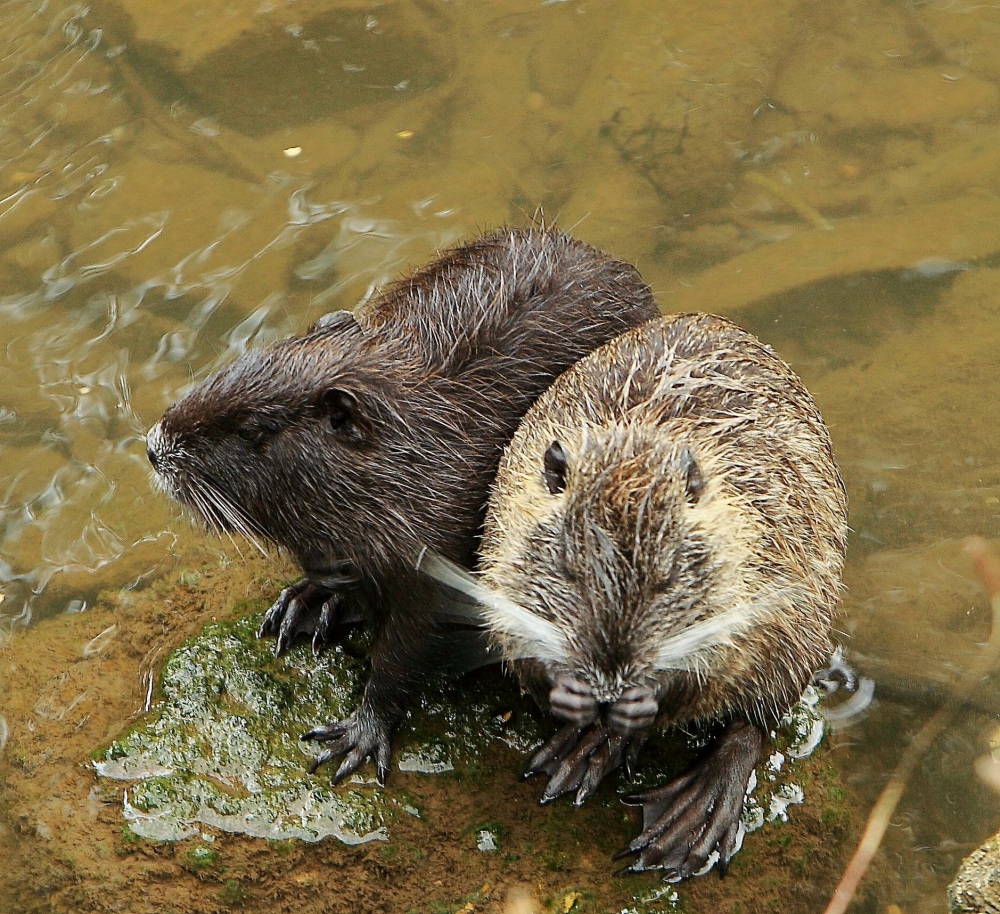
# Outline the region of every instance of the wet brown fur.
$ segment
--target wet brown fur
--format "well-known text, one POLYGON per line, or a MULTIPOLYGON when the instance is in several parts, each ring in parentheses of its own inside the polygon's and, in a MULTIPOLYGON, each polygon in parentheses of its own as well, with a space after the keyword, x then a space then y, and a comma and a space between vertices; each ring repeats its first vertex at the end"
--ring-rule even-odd
POLYGON ((289 551, 309 578, 334 591, 342 581, 361 602, 377 630, 372 679, 364 698, 371 712, 388 724, 399 717, 414 675, 433 663, 426 651, 429 625, 412 562, 424 544, 463 564, 473 560, 488 490, 503 447, 533 401, 559 373, 596 347, 657 314, 649 290, 632 267, 552 229, 501 230, 456 248, 394 285, 356 313, 322 321, 305 334, 244 355, 173 405, 147 439, 163 488, 217 530, 237 532, 289 551))
MULTIPOLYGON (((556 675, 569 672, 609 698, 631 685, 651 688, 659 698, 660 724, 740 717, 767 729, 796 701, 812 675, 831 655, 830 622, 838 597, 847 536, 845 492, 826 428, 812 399, 791 369, 755 337, 721 317, 683 313, 645 324, 601 348, 560 377, 529 411, 503 457, 488 510, 481 562, 484 584, 565 631, 571 650, 562 662, 528 661, 514 664, 525 686, 544 704, 556 675), (687 670, 659 669, 653 659, 660 643, 694 623, 741 605, 753 610, 753 621, 728 642, 703 651, 687 670), (568 457, 564 491, 552 495, 543 477, 543 456, 552 441, 560 442, 568 457), (695 459, 704 485, 694 499, 686 488, 684 449, 695 459)), ((531 656, 531 645, 502 634, 498 639, 509 656, 531 656)))

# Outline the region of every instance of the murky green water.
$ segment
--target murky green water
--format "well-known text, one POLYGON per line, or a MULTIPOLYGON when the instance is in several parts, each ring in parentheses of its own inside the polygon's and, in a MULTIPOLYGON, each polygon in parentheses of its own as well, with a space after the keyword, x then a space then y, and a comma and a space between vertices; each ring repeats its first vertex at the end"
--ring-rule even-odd
MULTIPOLYGON (((103 588, 142 587, 199 539, 150 488, 141 436, 182 388, 244 350, 294 332, 332 308, 352 305, 438 248, 500 223, 522 224, 538 210, 584 239, 638 265, 665 311, 700 307, 732 315, 774 345, 804 377, 828 419, 850 492, 852 539, 842 640, 868 673, 947 683, 986 634, 986 608, 958 547, 963 534, 1000 537, 1000 382, 996 368, 1000 325, 1000 10, 965 3, 672 3, 517 2, 496 6, 466 2, 91 3, 15 2, 0 5, 0 480, 0 635, 90 606, 103 588)), ((971 762, 989 749, 990 716, 970 711, 927 759, 896 817, 884 858, 897 876, 891 900, 908 912, 944 911, 943 890, 961 859, 1000 825, 1000 802, 974 779, 971 762)), ((880 700, 838 738, 835 757, 848 783, 869 801, 927 709, 880 700)), ((0 695, 0 736, 9 730, 4 708, 35 706, 32 694, 0 695)))

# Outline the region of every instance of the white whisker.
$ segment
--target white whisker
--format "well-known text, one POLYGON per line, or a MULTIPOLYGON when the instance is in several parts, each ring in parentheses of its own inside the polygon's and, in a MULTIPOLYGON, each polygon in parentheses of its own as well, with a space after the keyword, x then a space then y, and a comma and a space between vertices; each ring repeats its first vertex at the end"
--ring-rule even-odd
POLYGON ((417 569, 440 583, 469 597, 482 608, 481 616, 491 630, 512 643, 504 649, 504 657, 515 658, 531 657, 543 660, 564 661, 569 655, 569 646, 563 633, 553 624, 483 585, 474 575, 431 549, 423 547, 416 563, 417 569))
POLYGON ((263 555, 267 556, 267 551, 260 541, 263 535, 256 523, 240 509, 215 485, 203 477, 198 482, 198 487, 192 487, 192 493, 200 502, 206 518, 214 522, 216 528, 224 532, 242 557, 239 547, 229 531, 229 527, 239 534, 263 555))

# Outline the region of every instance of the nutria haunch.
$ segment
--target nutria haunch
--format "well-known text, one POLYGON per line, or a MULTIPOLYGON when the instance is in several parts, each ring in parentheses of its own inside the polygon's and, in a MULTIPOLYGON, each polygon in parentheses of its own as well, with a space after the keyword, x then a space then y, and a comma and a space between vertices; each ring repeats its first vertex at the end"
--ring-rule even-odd
POLYGON ((538 703, 569 723, 533 758, 528 769, 551 776, 542 801, 573 791, 579 804, 591 794, 606 773, 634 758, 652 727, 716 720, 723 727, 705 760, 673 782, 631 800, 643 808, 643 831, 622 853, 638 855, 628 871, 657 868, 676 878, 698 873, 716 853, 723 872, 736 848, 743 799, 769 731, 800 696, 812 674, 831 657, 830 624, 840 588, 847 533, 845 492, 822 417, 799 379, 767 346, 729 321, 712 315, 683 314, 650 322, 601 347, 561 376, 529 410, 503 456, 488 506, 478 579, 470 579, 429 553, 421 563, 432 576, 477 595, 496 643, 538 703))
POLYGON ((420 675, 447 662, 460 666, 427 605, 426 584, 413 570, 414 556, 424 542, 455 561, 472 562, 488 491, 502 450, 530 405, 557 375, 593 349, 657 314, 649 290, 632 267, 551 228, 499 231, 458 247, 391 287, 356 313, 339 312, 321 320, 304 335, 250 352, 200 384, 169 410, 147 436, 148 456, 164 489, 213 529, 284 549, 297 561, 306 577, 282 592, 265 617, 260 634, 276 634, 279 654, 300 634, 313 637, 314 649, 329 641, 338 626, 364 620, 374 627, 372 671, 359 709, 345 721, 319 727, 303 737, 330 743, 313 766, 346 754, 333 780, 340 780, 373 756, 380 780, 388 773, 390 736, 420 675))

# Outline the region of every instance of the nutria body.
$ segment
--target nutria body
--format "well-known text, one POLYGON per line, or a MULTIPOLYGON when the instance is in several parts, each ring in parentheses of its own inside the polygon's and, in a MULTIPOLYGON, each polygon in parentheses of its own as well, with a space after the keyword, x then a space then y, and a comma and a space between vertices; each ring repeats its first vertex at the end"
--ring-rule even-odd
POLYGON ((529 411, 503 456, 488 509, 480 561, 481 583, 502 598, 487 613, 495 637, 526 687, 553 713, 571 723, 538 754, 531 766, 552 776, 545 799, 574 789, 581 803, 604 774, 635 753, 651 727, 715 720, 724 726, 715 748, 700 768, 643 797, 644 831, 625 851, 639 855, 631 869, 661 868, 678 877, 694 874, 717 849, 723 869, 735 849, 742 801, 767 733, 798 699, 813 673, 831 656, 830 623, 839 596, 847 533, 845 492, 825 425, 810 395, 788 366, 756 338, 725 319, 703 314, 684 314, 649 322, 600 348, 561 376, 529 411))
POLYGON ((528 407, 562 370, 618 334, 657 315, 648 289, 633 268, 554 230, 499 231, 457 248, 393 286, 357 313, 339 312, 321 320, 306 334, 245 354, 172 406, 147 437, 149 456, 164 489, 213 528, 279 547, 294 556, 306 578, 283 592, 265 618, 261 634, 276 633, 278 653, 299 633, 312 634, 315 647, 327 640, 336 624, 366 619, 374 625, 373 671, 359 709, 348 721, 319 728, 306 737, 331 742, 319 761, 348 753, 335 778, 344 777, 373 755, 383 779, 388 765, 389 739, 417 676, 440 659, 412 558, 423 543, 460 562, 472 562, 488 490, 501 452, 528 407))

